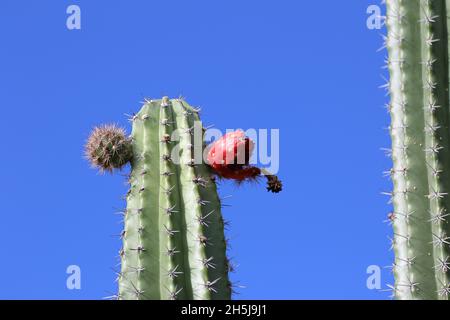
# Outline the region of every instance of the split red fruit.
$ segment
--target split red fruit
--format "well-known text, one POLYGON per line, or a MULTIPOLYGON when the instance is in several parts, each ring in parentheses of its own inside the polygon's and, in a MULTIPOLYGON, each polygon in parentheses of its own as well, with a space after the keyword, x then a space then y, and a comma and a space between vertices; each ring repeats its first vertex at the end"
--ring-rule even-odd
POLYGON ((282 183, 277 176, 257 167, 249 165, 249 161, 255 145, 251 139, 245 136, 245 134, 241 129, 227 134, 211 144, 206 160, 217 176, 228 179, 232 179, 240 183, 246 180, 255 180, 259 177, 264 176, 267 180, 267 190, 276 193, 282 191, 282 183))
POLYGON ((218 176, 229 179, 233 179, 238 181, 242 181, 248 179, 253 179, 261 174, 261 169, 249 165, 249 160, 254 148, 254 143, 250 138, 246 137, 244 132, 242 130, 238 130, 226 134, 212 144, 207 157, 208 164, 211 166, 218 176))

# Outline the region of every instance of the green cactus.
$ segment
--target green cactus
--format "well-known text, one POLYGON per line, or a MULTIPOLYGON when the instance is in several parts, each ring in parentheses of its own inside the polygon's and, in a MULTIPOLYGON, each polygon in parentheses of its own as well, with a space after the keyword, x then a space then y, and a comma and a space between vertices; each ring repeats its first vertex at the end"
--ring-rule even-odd
POLYGON ((386 22, 388 33, 385 44, 389 52, 388 64, 390 79, 386 86, 392 98, 388 106, 391 116, 390 132, 392 140, 392 151, 393 167, 389 173, 392 178, 394 189, 390 194, 394 210, 389 216, 394 228, 393 248, 395 253, 395 260, 393 267, 395 282, 393 293, 397 299, 448 299, 450 291, 450 200, 449 194, 450 190, 449 73, 448 24, 450 1, 440 0, 386 0, 387 8, 386 22))
POLYGON ((96 128, 86 146, 86 153, 94 165, 109 170, 121 167, 125 161, 131 161, 130 189, 127 195, 127 205, 124 215, 123 248, 120 253, 121 259, 121 270, 119 274, 119 299, 230 299, 232 290, 228 275, 230 265, 226 255, 226 242, 224 234, 224 221, 221 214, 221 203, 216 190, 216 184, 208 166, 200 161, 193 161, 195 145, 200 145, 203 151, 202 129, 200 125, 200 141, 195 141, 194 127, 199 123, 198 110, 190 106, 182 99, 164 99, 147 101, 138 114, 132 118, 133 127, 131 138, 125 137, 123 130, 113 126, 96 128), (132 156, 125 152, 119 152, 115 146, 120 145, 125 151, 127 143, 132 147, 132 156), (118 152, 124 154, 122 158, 117 156, 118 152), (178 159, 174 159, 173 154, 180 155, 178 159), (174 150, 178 144, 180 150, 174 150))

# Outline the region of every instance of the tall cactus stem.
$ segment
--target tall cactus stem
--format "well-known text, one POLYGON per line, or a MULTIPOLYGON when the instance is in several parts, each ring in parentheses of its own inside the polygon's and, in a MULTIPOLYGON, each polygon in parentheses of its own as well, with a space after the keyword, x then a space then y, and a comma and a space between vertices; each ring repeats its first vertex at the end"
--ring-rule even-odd
POLYGON ((448 195, 450 189, 449 106, 449 88, 447 10, 450 1, 440 0, 386 0, 388 36, 386 45, 389 53, 388 65, 390 73, 389 89, 391 96, 390 106, 393 168, 391 173, 394 189, 391 194, 394 210, 392 217, 394 232, 393 248, 395 252, 394 273, 396 281, 393 292, 398 299, 448 299, 450 274, 448 266, 450 243, 448 217, 450 202, 448 195))
POLYGON ((223 219, 221 215, 221 207, 215 184, 210 178, 211 174, 205 163, 192 164, 193 149, 196 143, 191 129, 196 121, 200 121, 196 110, 180 99, 169 99, 165 97, 160 100, 147 100, 140 112, 133 117, 133 128, 131 138, 133 157, 131 162, 130 189, 127 195, 127 206, 125 213, 123 239, 123 248, 121 252, 121 271, 119 275, 119 299, 231 299, 231 289, 229 285, 223 219))

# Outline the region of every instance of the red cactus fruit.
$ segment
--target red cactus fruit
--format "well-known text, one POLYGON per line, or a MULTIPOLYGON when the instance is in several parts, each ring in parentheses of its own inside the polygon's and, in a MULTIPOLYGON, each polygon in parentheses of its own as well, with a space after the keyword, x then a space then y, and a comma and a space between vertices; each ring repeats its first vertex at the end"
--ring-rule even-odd
POLYGON ((221 175, 228 175, 233 171, 241 169, 248 164, 250 156, 253 151, 254 145, 253 141, 246 137, 243 131, 239 130, 237 131, 228 133, 213 143, 208 153, 207 161, 211 167, 221 175))
POLYGON ((266 172, 256 167, 249 165, 249 160, 252 154, 254 147, 254 143, 250 138, 246 137, 244 132, 242 130, 238 130, 226 134, 212 144, 208 152, 207 161, 210 166, 219 177, 227 179, 232 179, 240 183, 246 180, 255 180, 262 175, 266 176, 268 183, 267 190, 277 193, 281 191, 282 187, 281 181, 277 177, 266 172))

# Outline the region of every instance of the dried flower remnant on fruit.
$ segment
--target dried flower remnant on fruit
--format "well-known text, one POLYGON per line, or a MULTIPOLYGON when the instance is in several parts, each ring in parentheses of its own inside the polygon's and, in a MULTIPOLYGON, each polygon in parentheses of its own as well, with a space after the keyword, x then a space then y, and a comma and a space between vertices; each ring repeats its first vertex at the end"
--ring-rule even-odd
POLYGON ((277 176, 273 175, 267 175, 267 190, 272 192, 273 193, 279 193, 281 190, 282 192, 282 183, 278 178, 277 176))

